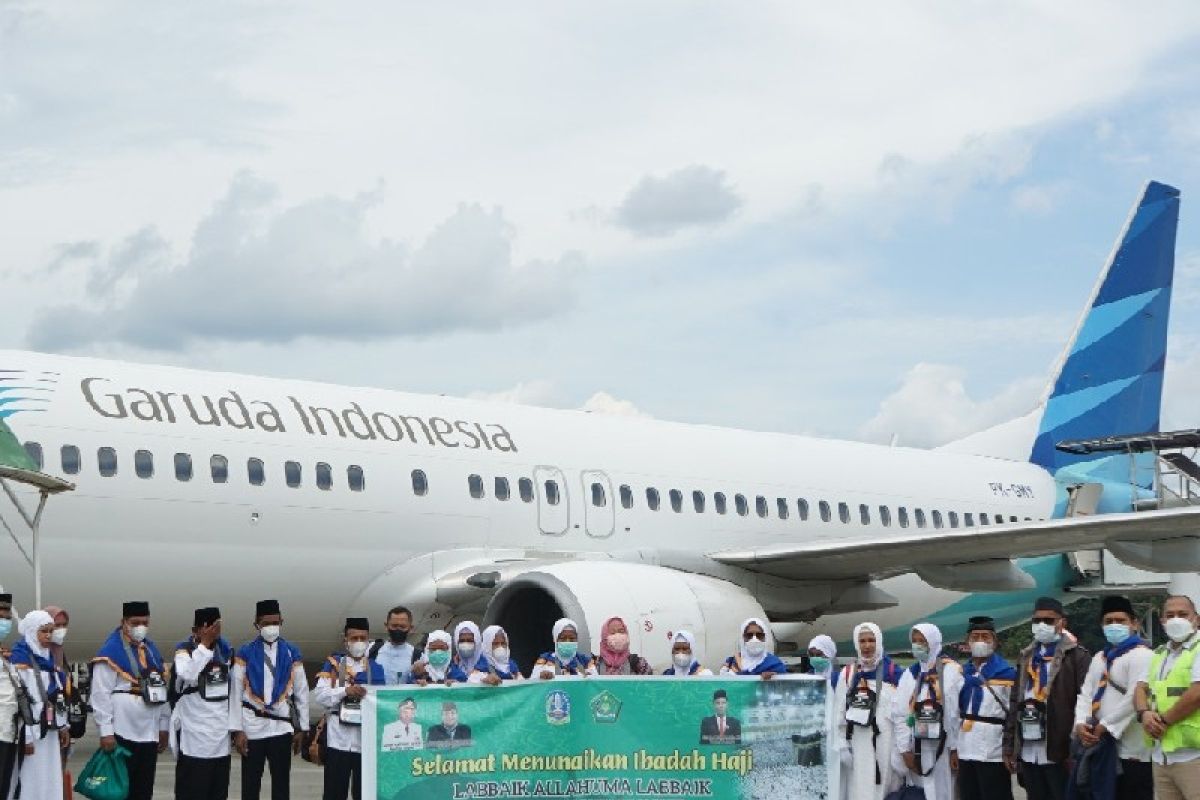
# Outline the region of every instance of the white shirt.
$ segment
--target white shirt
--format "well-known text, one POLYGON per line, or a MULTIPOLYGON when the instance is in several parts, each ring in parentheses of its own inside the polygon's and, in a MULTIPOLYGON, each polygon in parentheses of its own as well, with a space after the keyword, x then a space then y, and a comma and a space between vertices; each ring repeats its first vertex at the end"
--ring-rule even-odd
MULTIPOLYGON (((34 717, 40 719, 43 712, 43 704, 40 691, 44 690, 49 694, 51 678, 50 674, 35 668, 21 666, 16 671, 17 678, 24 684, 26 693, 30 700, 34 717), (40 677, 41 689, 37 686, 40 677)), ((58 734, 53 730, 48 730, 44 738, 39 739, 40 724, 26 729, 26 745, 33 745, 35 751, 44 746, 59 748, 58 734)), ((66 714, 62 712, 55 712, 55 723, 60 727, 67 725, 66 714)))
MULTIPOLYGON (((1200 750, 1190 749, 1179 749, 1169 753, 1164 753, 1161 740, 1156 740, 1152 751, 1154 763, 1167 765, 1188 762, 1200 758, 1200 750)), ((1158 676, 1154 676, 1159 680, 1163 680, 1168 675, 1185 648, 1195 643, 1196 635, 1178 645, 1171 641, 1167 646, 1167 651, 1158 676)), ((1193 684, 1200 681, 1200 652, 1197 652, 1192 664, 1190 677, 1193 684)), ((1150 664, 1148 659, 1140 683, 1149 684, 1149 672, 1150 664)))
MULTIPOLYGON (((1003 744, 1004 720, 1007 715, 1007 706, 1011 692, 1012 681, 1007 681, 1002 684, 998 682, 990 684, 986 683, 982 688, 982 698, 976 716, 996 718, 1002 721, 998 724, 977 720, 963 721, 958 739, 958 753, 960 760, 979 762, 998 763, 1003 760, 1003 744)), ((957 693, 952 700, 957 710, 959 697, 957 693)), ((960 684, 959 694, 965 690, 965 684, 960 684)))
POLYGON ((0 655, 0 743, 11 743, 16 741, 16 730, 15 717, 18 712, 16 690, 13 681, 19 680, 16 674, 16 669, 4 657, 0 655))
POLYGON ((415 650, 412 644, 406 642, 399 645, 386 641, 380 648, 376 656, 376 662, 383 668, 387 685, 407 684, 411 672, 411 667, 415 650))
MULTIPOLYGON (((1133 702, 1135 686, 1147 672, 1153 652, 1149 647, 1137 647, 1123 654, 1113 662, 1106 690, 1100 701, 1098 720, 1117 741, 1119 757, 1128 760, 1147 761, 1149 754, 1142 727, 1135 722, 1133 702), (1126 688, 1123 693, 1114 683, 1126 688)), ((1091 715, 1092 700, 1104 672, 1105 659, 1102 651, 1093 657, 1076 703, 1074 724, 1078 726, 1085 723, 1091 715)))
MULTIPOLYGON (((946 737, 944 753, 957 750, 961 724, 957 700, 962 687, 961 665, 954 662, 938 662, 930 672, 944 679, 945 687, 939 687, 943 708, 942 726, 946 737)), ((892 718, 896 750, 901 754, 915 751, 913 730, 907 723, 917 686, 917 680, 907 668, 902 675, 893 700, 892 718)), ((931 697, 932 693, 929 682, 925 681, 915 698, 918 702, 931 697)), ((923 747, 922 762, 927 765, 933 764, 936 748, 923 747)))
MULTIPOLYGON (((198 692, 191 692, 179 698, 172 716, 172 728, 179 731, 179 752, 189 757, 208 759, 224 757, 230 755, 229 718, 229 699, 219 702, 206 701, 198 692)), ((213 658, 214 652, 201 644, 196 644, 191 655, 185 649, 177 650, 174 660, 174 679, 180 689, 197 687, 200 674, 213 658)))
MULTIPOLYGON (((344 681, 338 680, 338 686, 328 673, 324 671, 318 679, 314 691, 314 699, 327 710, 326 727, 327 746, 344 752, 361 753, 361 725, 343 725, 338 715, 339 706, 346 696, 344 681)), ((355 659, 345 655, 340 663, 344 674, 369 673, 368 658, 355 659)))
POLYGON ((382 751, 414 750, 423 748, 422 730, 421 725, 415 722, 407 724, 399 720, 384 726, 381 744, 382 751))
POLYGON ((148 705, 139 694, 129 693, 134 686, 104 661, 98 661, 93 664, 90 701, 96 723, 102 736, 119 736, 131 742, 158 742, 159 734, 168 730, 171 711, 169 704, 148 705))
MULTIPOLYGON (((256 716, 251 710, 243 707, 243 701, 252 702, 245 696, 247 686, 246 665, 236 660, 231 683, 231 697, 229 707, 229 731, 244 731, 248 738, 254 740, 295 733, 290 722, 290 712, 287 695, 281 695, 279 700, 266 712, 279 719, 270 719, 256 716)), ((295 662, 292 668, 291 696, 296 705, 302 730, 307 731, 309 727, 309 693, 307 680, 302 662, 295 662)), ((263 684, 264 695, 270 697, 274 690, 274 680, 265 662, 262 667, 264 673, 263 684)), ((277 664, 279 641, 272 643, 264 643, 266 658, 277 664)))

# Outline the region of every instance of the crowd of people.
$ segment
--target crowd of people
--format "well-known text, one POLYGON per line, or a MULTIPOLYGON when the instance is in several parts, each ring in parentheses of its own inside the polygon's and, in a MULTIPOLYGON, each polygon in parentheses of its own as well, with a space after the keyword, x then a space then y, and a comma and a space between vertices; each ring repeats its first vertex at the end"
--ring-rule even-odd
MULTIPOLYGON (((971 617, 968 634, 969 660, 961 664, 944 652, 941 631, 929 622, 912 626, 909 645, 914 664, 903 668, 887 654, 879 626, 866 621, 853 629, 854 658, 839 668, 836 642, 825 634, 810 641, 802 669, 825 676, 832 689, 831 720, 844 799, 879 800, 909 784, 922 788, 926 800, 1011 800, 1014 773, 1030 800, 1066 798, 1200 800, 1200 637, 1195 604, 1186 596, 1168 596, 1159 617, 1169 641, 1155 651, 1148 647, 1129 599, 1109 595, 1097 620, 1109 645, 1092 657, 1067 628, 1063 606, 1052 597, 1037 600, 1031 619, 1032 642, 1012 665, 1001 656, 992 619, 971 617)), ((615 616, 602 625, 596 654, 580 642, 580 625, 567 618, 554 623, 551 649, 538 657, 527 679, 511 656, 508 634, 500 625, 481 629, 471 621, 428 633, 423 649, 416 645, 411 611, 398 605, 385 615, 386 638, 373 639, 367 618, 346 618, 343 647, 324 661, 311 691, 299 649, 282 637, 283 618, 278 600, 262 600, 255 607, 256 638, 235 649, 222 635, 221 611, 214 607, 196 609, 191 634, 176 645, 168 661, 150 637, 150 607, 144 600, 124 603, 120 622, 91 661, 88 700, 103 750, 126 752, 131 800, 151 799, 159 756, 169 748, 175 753, 175 796, 180 800, 223 800, 228 796, 232 751, 241 755, 241 797, 258 800, 264 771, 270 770, 272 800, 289 798, 291 759, 297 753, 324 765, 324 800, 361 797, 362 702, 370 687, 464 683, 486 685, 569 676, 653 675, 648 660, 631 651, 627 624, 615 616), (310 700, 321 711, 311 725, 310 700)), ((0 799, 61 800, 67 754, 86 709, 63 653, 70 615, 56 606, 30 612, 15 623, 11 596, 0 594, 0 644, 16 629, 18 637, 10 652, 0 649, 0 799)), ((738 629, 738 650, 721 664, 718 673, 772 679, 788 669, 770 649, 766 621, 751 617, 738 629)), ((667 677, 713 676, 698 660, 692 632, 674 632, 667 677)), ((456 736, 456 709, 443 710, 447 736, 456 736)))

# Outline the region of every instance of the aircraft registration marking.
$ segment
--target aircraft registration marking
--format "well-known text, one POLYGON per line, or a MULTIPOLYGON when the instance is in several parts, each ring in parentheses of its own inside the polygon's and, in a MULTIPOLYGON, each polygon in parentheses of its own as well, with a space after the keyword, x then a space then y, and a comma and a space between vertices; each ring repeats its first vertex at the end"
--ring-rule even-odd
POLYGON ((1019 484, 992 482, 988 484, 994 495, 1009 498, 1034 499, 1035 495, 1033 488, 1029 485, 1019 484))

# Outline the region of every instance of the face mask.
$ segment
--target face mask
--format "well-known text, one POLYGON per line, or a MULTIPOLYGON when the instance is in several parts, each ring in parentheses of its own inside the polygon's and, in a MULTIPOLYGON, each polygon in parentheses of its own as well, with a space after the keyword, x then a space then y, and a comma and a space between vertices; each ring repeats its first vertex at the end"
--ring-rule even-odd
POLYGON ((1113 645, 1117 645, 1129 638, 1131 631, 1130 625, 1115 623, 1103 626, 1103 630, 1106 640, 1113 645))
POLYGON ((556 652, 559 658, 563 661, 569 661, 575 657, 578 651, 578 642, 568 641, 556 642, 556 652))
POLYGON ((623 652, 628 649, 629 641, 628 635, 623 633, 614 633, 607 637, 607 641, 609 648, 616 652, 623 652))
POLYGON ((913 658, 919 662, 923 662, 929 659, 930 651, 928 647, 923 645, 913 644, 911 647, 911 651, 913 658))
POLYGON ((449 650, 436 649, 428 651, 427 659, 430 665, 440 668, 446 666, 450 660, 450 654, 449 650))
POLYGON ((1041 644, 1048 644, 1058 640, 1058 633, 1055 626, 1045 623, 1032 623, 1031 628, 1034 639, 1041 644))
POLYGON ((988 658, 994 653, 994 646, 989 642, 976 641, 971 643, 971 654, 973 658, 988 658))
POLYGON ((11 619, 0 619, 0 640, 2 640, 10 635, 12 630, 13 624, 11 619))
MULTIPOLYGON (((63 645, 67 636, 67 628, 56 628, 52 633, 52 642, 57 645, 63 645)), ((4 638, 1 634, 0 638, 4 638)))
POLYGON ((354 658, 361 658, 367 652, 368 646, 368 642, 359 641, 347 642, 347 651, 350 656, 354 658))
POLYGON ((508 648, 503 646, 500 646, 493 649, 493 658, 500 664, 507 664, 510 657, 510 652, 508 648))
POLYGON ((809 659, 810 664, 814 671, 819 672, 823 672, 830 667, 830 659, 824 656, 810 656, 809 659))
POLYGON ((408 634, 408 631, 404 630, 389 630, 388 633, 390 641, 395 644, 402 644, 406 642, 408 634))
POLYGON ((260 635, 263 640, 268 643, 274 643, 280 637, 281 627, 280 625, 268 625, 260 627, 260 635))
POLYGON ((475 655, 476 647, 474 643, 458 643, 458 652, 461 659, 468 660, 470 659, 475 655))
POLYGON ((145 625, 139 625, 137 626, 133 626, 130 630, 130 638, 135 641, 142 642, 148 637, 149 627, 145 625))
POLYGON ((747 654, 753 657, 758 657, 762 655, 766 652, 766 644, 764 640, 755 637, 744 643, 747 654))
POLYGON ((1194 632, 1194 627, 1192 623, 1189 619, 1176 617, 1166 620, 1163 624, 1163 628, 1169 638, 1176 642, 1182 642, 1189 638, 1194 632))
POLYGON ((675 667, 681 669, 687 669, 692 664, 692 656, 690 652, 677 652, 673 654, 672 659, 675 667))

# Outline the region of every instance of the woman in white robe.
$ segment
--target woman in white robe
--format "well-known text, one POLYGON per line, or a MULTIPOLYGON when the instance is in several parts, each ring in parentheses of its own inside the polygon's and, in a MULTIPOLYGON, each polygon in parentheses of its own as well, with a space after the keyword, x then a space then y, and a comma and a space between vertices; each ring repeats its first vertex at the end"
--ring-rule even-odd
POLYGON ((45 611, 38 610, 29 613, 21 621, 19 630, 24 638, 14 646, 10 661, 17 669, 17 673, 32 704, 33 715, 40 722, 25 727, 23 740, 24 754, 18 778, 13 782, 10 797, 15 797, 19 785, 21 800, 63 800, 63 775, 62 752, 69 744, 69 731, 62 697, 67 677, 54 665, 49 648, 55 626, 54 619, 45 611))
POLYGON ((841 796, 846 800, 881 800, 901 785, 900 775, 893 769, 892 757, 894 732, 891 717, 895 692, 902 670, 884 653, 882 632, 875 623, 866 622, 855 627, 853 636, 857 657, 854 663, 845 666, 833 676, 835 691, 833 710, 836 743, 841 767, 841 796), (874 714, 866 707, 868 698, 873 706, 874 714))

